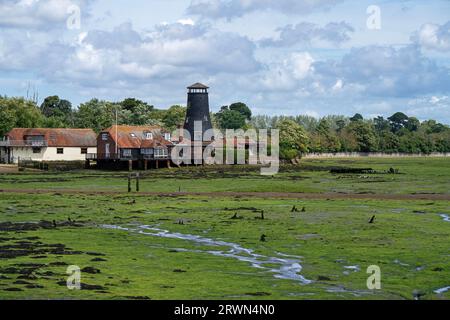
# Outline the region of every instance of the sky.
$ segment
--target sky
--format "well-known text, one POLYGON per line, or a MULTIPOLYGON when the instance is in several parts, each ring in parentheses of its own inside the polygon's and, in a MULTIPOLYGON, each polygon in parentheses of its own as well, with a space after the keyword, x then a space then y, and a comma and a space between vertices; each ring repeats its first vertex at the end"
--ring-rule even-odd
POLYGON ((450 1, 326 0, 52 0, 0 0, 0 94, 10 96, 29 96, 38 92, 40 103, 48 95, 57 95, 72 102, 75 107, 93 98, 117 101, 130 97, 141 99, 163 110, 175 104, 186 105, 186 86, 199 81, 210 86, 210 102, 212 111, 218 111, 221 106, 241 101, 249 105, 255 114, 276 115, 309 115, 317 117, 333 114, 351 116, 358 112, 369 118, 381 115, 387 117, 398 110, 422 120, 435 119, 450 125, 450 1))

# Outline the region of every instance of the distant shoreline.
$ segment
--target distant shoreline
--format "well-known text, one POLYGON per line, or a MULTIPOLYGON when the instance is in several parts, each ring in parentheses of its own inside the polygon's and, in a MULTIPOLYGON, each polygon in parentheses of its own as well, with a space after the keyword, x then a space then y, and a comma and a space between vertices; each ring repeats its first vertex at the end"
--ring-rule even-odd
POLYGON ((426 158, 429 157, 450 157, 450 153, 438 153, 436 152, 428 154, 422 153, 392 153, 370 152, 339 152, 337 153, 311 153, 303 155, 301 159, 312 159, 335 158, 362 158, 366 157, 371 158, 398 158, 403 157, 407 158, 422 157, 426 158))

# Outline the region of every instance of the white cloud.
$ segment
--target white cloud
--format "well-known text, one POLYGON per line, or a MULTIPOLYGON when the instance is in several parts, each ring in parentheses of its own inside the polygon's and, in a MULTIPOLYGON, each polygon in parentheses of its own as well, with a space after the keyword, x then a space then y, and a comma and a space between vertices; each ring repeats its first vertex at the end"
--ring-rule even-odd
POLYGON ((422 25, 418 31, 414 33, 412 37, 412 41, 426 49, 441 51, 450 51, 450 20, 446 24, 442 25, 435 24, 429 23, 422 25))
POLYGON ((409 46, 397 49, 389 46, 372 46, 353 49, 350 53, 344 56, 341 61, 318 62, 314 64, 316 73, 324 84, 334 83, 340 78, 348 85, 354 85, 361 89, 363 94, 374 96, 389 96, 393 97, 410 96, 433 93, 447 92, 450 84, 450 70, 444 66, 440 66, 433 61, 427 58, 414 46, 409 46))
POLYGON ((314 59, 308 52, 294 52, 286 59, 285 59, 280 63, 269 65, 265 72, 264 76, 261 79, 261 83, 267 90, 284 91, 297 90, 298 82, 308 77, 314 71, 313 67, 314 59))
POLYGON ((278 11, 287 14, 298 14, 303 15, 319 9, 326 9, 331 7, 342 0, 193 0, 187 11, 189 14, 193 14, 208 18, 225 18, 229 19, 242 16, 251 12, 269 10, 278 11))
POLYGON ((426 96, 413 99, 409 99, 406 105, 408 107, 407 111, 409 115, 415 116, 422 120, 435 119, 450 119, 450 98, 447 96, 426 96))
POLYGON ((304 52, 300 53, 293 53, 289 62, 288 61, 288 66, 293 68, 291 68, 293 74, 296 79, 303 79, 309 75, 313 70, 313 66, 314 60, 311 55, 307 52, 304 52))
MULTIPOLYGON (((185 79, 195 76, 203 79, 211 75, 224 73, 238 75, 255 72, 261 67, 254 57, 255 45, 248 39, 234 33, 222 32, 205 25, 178 24, 158 25, 154 31, 146 34, 135 31, 129 22, 116 27, 111 31, 98 31, 94 30, 78 35, 73 43, 61 43, 57 42, 47 43, 40 52, 24 61, 18 68, 26 69, 32 66, 33 70, 50 81, 59 82, 68 82, 83 86, 101 87, 113 82, 135 87, 137 83, 157 81, 164 79, 185 79)), ((18 60, 12 56, 15 50, 11 48, 7 57, 18 60)), ((0 50, 0 67, 2 64, 2 54, 0 50)), ((5 57, 4 66, 9 62, 5 57)))
POLYGON ((299 45, 308 46, 314 43, 321 42, 319 41, 330 43, 334 45, 339 45, 349 40, 350 40, 350 33, 354 32, 353 27, 343 21, 341 22, 332 22, 322 27, 312 23, 303 22, 296 25, 288 25, 276 30, 280 33, 278 39, 264 39, 260 42, 262 46, 273 47, 285 47, 299 45))
POLYGON ((68 9, 75 5, 79 7, 82 11, 82 13, 86 13, 88 5, 90 0, 2 0, 0 3, 0 26, 4 28, 19 28, 34 29, 41 28, 45 29, 52 28, 66 28, 66 22, 70 15, 68 9))
POLYGON ((181 19, 177 21, 179 23, 183 25, 193 25, 191 26, 195 25, 195 21, 189 18, 187 19, 181 19))
POLYGON ((332 89, 334 91, 339 91, 343 88, 344 84, 342 80, 343 79, 338 79, 332 89))

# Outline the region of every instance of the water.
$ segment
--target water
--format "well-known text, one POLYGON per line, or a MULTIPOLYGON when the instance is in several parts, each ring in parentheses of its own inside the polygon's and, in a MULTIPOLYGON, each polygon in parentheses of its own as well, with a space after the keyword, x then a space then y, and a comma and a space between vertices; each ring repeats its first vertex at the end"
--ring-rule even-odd
POLYGON ((313 282, 307 279, 300 274, 302 267, 300 263, 300 257, 287 255, 277 252, 278 257, 272 257, 256 254, 254 250, 245 248, 237 244, 220 240, 216 240, 200 236, 194 235, 171 232, 147 225, 128 227, 130 228, 111 225, 104 225, 101 227, 105 228, 132 232, 148 236, 163 238, 176 239, 188 241, 207 246, 228 248, 228 250, 202 250, 176 249, 180 251, 200 253, 204 253, 216 256, 235 259, 240 261, 249 263, 254 268, 272 273, 275 278, 297 281, 303 284, 309 284, 313 282))
POLYGON ((433 291, 435 292, 433 293, 440 294, 444 293, 450 290, 450 286, 448 286, 443 288, 433 291))

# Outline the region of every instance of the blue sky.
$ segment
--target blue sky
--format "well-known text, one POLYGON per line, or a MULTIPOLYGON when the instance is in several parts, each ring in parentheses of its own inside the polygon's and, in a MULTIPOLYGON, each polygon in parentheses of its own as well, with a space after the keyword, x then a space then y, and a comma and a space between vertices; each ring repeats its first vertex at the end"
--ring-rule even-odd
POLYGON ((185 86, 198 81, 211 85, 211 107, 215 111, 223 105, 238 101, 246 102, 256 114, 287 115, 307 114, 318 117, 330 114, 354 115, 357 111, 367 117, 388 116, 399 110, 423 120, 431 118, 450 124, 450 1, 385 1, 307 0, 133 0, 125 1, 97 0, 0 0, 0 94, 11 96, 25 96, 29 87, 38 91, 41 100, 48 95, 56 95, 69 100, 76 106, 94 97, 116 101, 129 97, 142 99, 160 108, 166 108, 173 104, 186 104, 185 86), (372 17, 366 10, 374 4, 380 11, 379 29, 369 29, 366 21, 372 17), (67 28, 67 21, 77 21, 73 8, 80 8, 80 28, 67 28))

